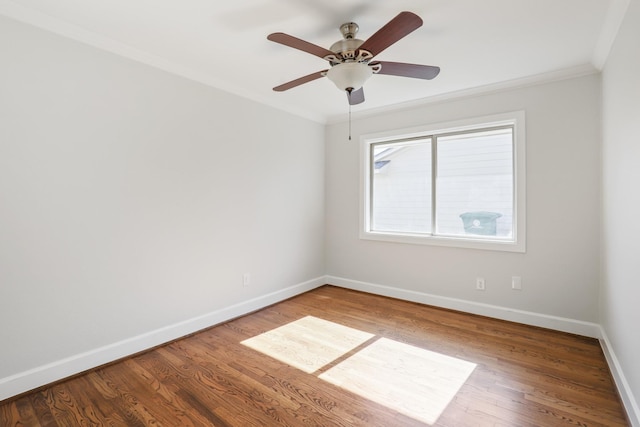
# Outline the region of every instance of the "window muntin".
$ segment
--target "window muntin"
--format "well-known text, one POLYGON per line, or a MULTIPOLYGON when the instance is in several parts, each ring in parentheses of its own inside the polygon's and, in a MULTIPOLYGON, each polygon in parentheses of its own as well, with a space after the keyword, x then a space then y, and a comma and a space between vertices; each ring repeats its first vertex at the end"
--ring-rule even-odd
POLYGON ((525 183, 524 112, 518 112, 450 123, 362 137, 363 169, 364 173, 360 237, 366 239, 524 252, 525 248, 525 183), (395 187, 409 186, 396 192, 395 187))

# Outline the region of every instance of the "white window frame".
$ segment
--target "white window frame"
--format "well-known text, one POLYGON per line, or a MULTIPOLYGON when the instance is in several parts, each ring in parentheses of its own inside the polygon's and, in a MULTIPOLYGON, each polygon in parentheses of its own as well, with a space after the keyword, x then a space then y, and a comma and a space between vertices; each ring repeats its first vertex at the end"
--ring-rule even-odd
POLYGON ((359 235, 361 239, 402 243, 456 247, 525 253, 526 247, 526 172, 525 115, 524 110, 506 113, 435 124, 365 135, 360 137, 360 214, 359 235), (427 136, 433 134, 467 131, 500 126, 513 126, 514 132, 513 160, 514 194, 514 211, 513 238, 509 240, 492 240, 485 237, 461 236, 441 236, 426 234, 371 231, 371 186, 372 176, 370 156, 372 146, 376 143, 427 136))

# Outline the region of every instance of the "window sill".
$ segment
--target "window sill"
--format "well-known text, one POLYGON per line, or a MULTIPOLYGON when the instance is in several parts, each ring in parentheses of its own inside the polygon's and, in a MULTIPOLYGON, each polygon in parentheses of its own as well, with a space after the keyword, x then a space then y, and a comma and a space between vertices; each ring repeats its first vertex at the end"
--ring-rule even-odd
POLYGON ((491 239, 484 238, 480 239, 475 239, 470 237, 431 236, 405 233, 407 234, 363 231, 360 234, 360 239, 389 242, 411 244, 462 248, 500 251, 521 253, 525 253, 525 243, 511 240, 491 239))

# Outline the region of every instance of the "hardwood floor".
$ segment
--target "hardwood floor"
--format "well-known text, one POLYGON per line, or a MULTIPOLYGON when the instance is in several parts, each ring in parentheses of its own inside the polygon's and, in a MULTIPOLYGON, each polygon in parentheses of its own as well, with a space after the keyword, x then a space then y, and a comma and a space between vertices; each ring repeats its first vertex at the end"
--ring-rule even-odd
MULTIPOLYGON (((593 339, 466 314, 328 286, 324 286, 286 301, 139 355, 10 400, 0 403, 0 426, 270 426, 413 426, 428 425, 376 397, 363 397, 369 392, 386 393, 391 403, 394 379, 383 375, 383 365, 365 367, 378 357, 388 357, 395 352, 404 362, 403 349, 411 347, 417 356, 442 358, 444 365, 460 360, 471 373, 460 388, 456 387, 433 426, 627 426, 626 419, 598 342, 593 339), (333 348, 343 339, 340 330, 357 330, 366 334, 341 350, 344 354, 328 363, 324 360, 309 373, 266 355, 262 351, 286 351, 286 340, 297 340, 304 347, 305 339, 315 339, 316 332, 284 334, 281 343, 264 341, 274 333, 262 336, 262 345, 272 350, 254 350, 256 340, 243 342, 306 317, 326 320, 333 325, 319 344, 333 348), (357 392, 348 391, 359 374, 362 379, 376 378, 389 386, 364 388, 357 392), (386 356, 374 352, 375 343, 387 343, 386 356), (324 378, 347 378, 343 388, 324 378)), ((423 368, 432 362, 396 367, 418 382, 423 373, 441 368, 423 368)), ((436 398, 412 393, 428 405, 436 398)), ((446 382, 450 375, 440 369, 440 378, 446 382)), ((426 381, 435 394, 439 390, 431 381, 426 381)), ((295 351, 301 359, 316 359, 295 351)))

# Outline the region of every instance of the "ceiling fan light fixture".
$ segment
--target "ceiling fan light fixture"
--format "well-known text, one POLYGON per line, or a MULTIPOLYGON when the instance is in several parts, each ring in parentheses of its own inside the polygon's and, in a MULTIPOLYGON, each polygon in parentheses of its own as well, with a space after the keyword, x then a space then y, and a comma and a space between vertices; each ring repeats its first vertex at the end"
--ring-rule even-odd
POLYGON ((340 91, 354 91, 360 89, 366 81, 370 78, 374 71, 365 63, 357 62, 346 62, 335 65, 327 71, 326 75, 336 86, 340 91))

